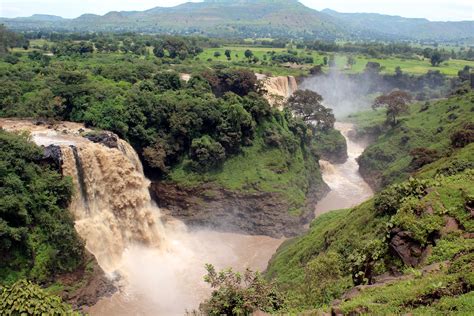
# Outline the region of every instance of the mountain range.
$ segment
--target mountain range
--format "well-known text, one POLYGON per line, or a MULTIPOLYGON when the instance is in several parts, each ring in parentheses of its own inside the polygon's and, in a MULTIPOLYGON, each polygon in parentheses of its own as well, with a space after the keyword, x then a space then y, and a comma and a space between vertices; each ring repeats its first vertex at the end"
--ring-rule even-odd
POLYGON ((12 18, 0 18, 0 22, 13 30, 28 31, 71 31, 75 32, 98 31, 182 34, 190 34, 223 37, 287 37, 329 39, 398 40, 459 41, 474 41, 474 21, 448 22, 433 22, 426 19, 418 19, 369 13, 341 13, 328 9, 318 11, 307 7, 296 0, 206 0, 198 3, 191 2, 172 7, 157 7, 144 11, 113 11, 103 15, 85 14, 73 19, 67 19, 57 16, 36 14, 30 17, 12 18))

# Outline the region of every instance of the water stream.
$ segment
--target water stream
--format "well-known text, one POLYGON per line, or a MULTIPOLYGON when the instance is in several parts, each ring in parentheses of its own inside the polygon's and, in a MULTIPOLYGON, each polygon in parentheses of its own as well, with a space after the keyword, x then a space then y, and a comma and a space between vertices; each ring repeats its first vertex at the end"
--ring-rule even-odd
POLYGON ((331 190, 326 196, 317 203, 315 210, 316 216, 332 210, 347 208, 357 205, 374 195, 372 190, 359 173, 358 169, 359 167, 356 158, 360 156, 367 145, 360 142, 356 142, 348 136, 353 129, 353 124, 344 122, 336 122, 335 128, 339 130, 345 138, 347 143, 347 149, 348 159, 343 164, 332 164, 324 160, 320 160, 320 164, 324 180, 329 186, 331 190))

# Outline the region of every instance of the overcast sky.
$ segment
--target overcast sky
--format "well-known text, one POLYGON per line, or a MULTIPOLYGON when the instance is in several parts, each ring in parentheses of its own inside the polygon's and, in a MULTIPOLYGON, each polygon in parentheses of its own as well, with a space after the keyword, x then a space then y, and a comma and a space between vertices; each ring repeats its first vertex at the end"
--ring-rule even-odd
MULTIPOLYGON (((409 17, 423 17, 435 21, 443 21, 474 20, 473 0, 356 0, 333 0, 329 1, 309 0, 299 0, 307 6, 319 10, 329 7, 331 9, 342 12, 370 12, 404 16, 409 17)), ((0 17, 7 17, 30 16, 37 13, 57 15, 68 18, 74 18, 84 13, 104 14, 110 11, 133 10, 143 10, 158 6, 173 6, 188 1, 176 0, 0 0, 0 17)))

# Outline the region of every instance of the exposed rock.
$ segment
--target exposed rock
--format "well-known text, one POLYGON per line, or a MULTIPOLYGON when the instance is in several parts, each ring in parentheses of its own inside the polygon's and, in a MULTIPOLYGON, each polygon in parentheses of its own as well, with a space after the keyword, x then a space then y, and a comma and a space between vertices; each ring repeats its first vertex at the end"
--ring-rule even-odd
POLYGON ((117 291, 117 289, 112 280, 108 279, 103 271, 97 263, 93 255, 87 254, 87 263, 74 272, 64 274, 57 277, 56 282, 60 283, 65 289, 59 294, 64 300, 70 304, 76 309, 82 310, 97 303, 102 298, 109 297, 117 291))
POLYGON ((401 259, 405 264, 414 267, 421 263, 426 256, 427 252, 427 247, 422 247, 419 242, 412 238, 412 234, 408 231, 403 231, 398 228, 394 228, 391 232, 391 239, 389 245, 391 250, 395 252, 401 259))
POLYGON ((42 160, 47 163, 52 165, 57 169, 55 170, 61 171, 62 161, 62 156, 60 147, 56 145, 50 145, 46 147, 44 147, 44 148, 42 160))
POLYGON ((192 226, 204 226, 223 231, 239 232, 260 235, 266 235, 278 238, 284 236, 289 237, 294 236, 304 231, 306 226, 314 217, 314 206, 319 199, 328 192, 328 186, 318 187, 314 184, 307 195, 308 199, 307 204, 300 216, 291 215, 288 211, 289 207, 288 203, 277 193, 261 192, 251 193, 232 191, 216 187, 211 184, 207 184, 190 188, 162 182, 152 182, 151 191, 158 205, 168 211, 172 216, 180 219, 192 226))
POLYGON ((103 145, 110 148, 118 148, 118 136, 111 132, 102 131, 104 132, 95 133, 91 133, 84 136, 84 137, 93 142, 102 144, 103 145))
POLYGON ((441 231, 441 235, 446 235, 450 233, 451 232, 458 231, 460 228, 458 223, 456 219, 450 216, 445 215, 444 218, 445 224, 441 231))

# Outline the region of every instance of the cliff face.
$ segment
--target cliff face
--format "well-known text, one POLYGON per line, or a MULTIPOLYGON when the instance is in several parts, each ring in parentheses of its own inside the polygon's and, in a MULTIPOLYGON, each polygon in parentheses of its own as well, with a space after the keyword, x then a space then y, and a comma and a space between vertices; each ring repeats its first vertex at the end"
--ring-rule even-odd
POLYGON ((263 82, 263 86, 267 92, 265 96, 271 105, 280 109, 284 108, 283 107, 283 102, 293 94, 298 88, 298 86, 295 77, 291 76, 282 76, 272 77, 260 76, 260 78, 263 82))
POLYGON ((306 206, 302 209, 302 214, 295 215, 288 212, 290 205, 280 194, 271 192, 256 192, 252 193, 228 190, 209 184, 191 187, 185 187, 173 183, 159 182, 152 182, 150 189, 155 200, 164 213, 180 219, 190 226, 203 226, 222 231, 245 233, 253 235, 265 235, 277 238, 295 236, 303 232, 306 226, 314 217, 314 209, 316 202, 324 196, 330 189, 326 184, 312 183, 309 188, 307 194, 306 206))

